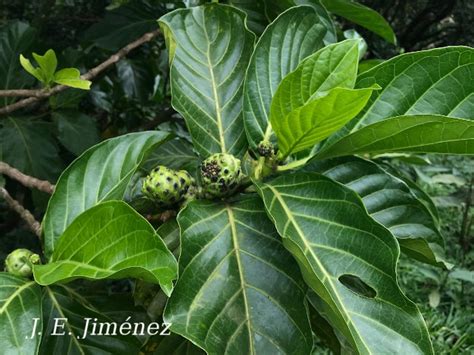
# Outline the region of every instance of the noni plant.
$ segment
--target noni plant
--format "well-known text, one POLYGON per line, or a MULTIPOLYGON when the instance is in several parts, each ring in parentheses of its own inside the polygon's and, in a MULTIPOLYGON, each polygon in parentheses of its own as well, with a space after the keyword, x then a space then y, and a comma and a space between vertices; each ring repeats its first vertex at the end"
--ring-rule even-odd
MULTIPOLYGON (((400 252, 417 261, 448 269, 453 266, 446 261, 437 211, 428 195, 377 156, 384 153, 474 154, 474 49, 467 47, 445 47, 400 55, 371 67, 359 65, 366 45, 361 38, 339 40, 329 11, 356 21, 343 1, 289 1, 266 9, 263 23, 249 3, 230 1, 233 5, 215 3, 174 10, 158 20, 168 48, 172 105, 186 123, 187 134, 156 130, 132 133, 108 139, 84 152, 61 175, 42 222, 44 256, 41 264, 22 257, 22 267, 2 276, 2 310, 11 310, 11 316, 2 315, 2 341, 25 354, 72 348, 71 353, 138 353, 140 348, 166 355, 183 348, 190 353, 229 354, 312 354, 316 337, 337 354, 433 354, 430 336, 420 310, 400 288, 396 277, 400 252), (107 313, 88 306, 76 288, 79 279, 91 281, 106 279, 132 279, 135 285, 135 301, 147 308, 148 317, 169 324, 171 337, 106 337, 100 343, 92 338, 79 338, 77 313, 108 321, 107 313), (36 316, 48 335, 54 315, 73 319, 61 340, 47 335, 27 339, 36 316), (171 215, 165 222, 154 215, 171 215), (18 323, 27 324, 20 333, 18 323)), ((389 41, 395 41, 389 27, 377 17, 364 25, 389 41)))

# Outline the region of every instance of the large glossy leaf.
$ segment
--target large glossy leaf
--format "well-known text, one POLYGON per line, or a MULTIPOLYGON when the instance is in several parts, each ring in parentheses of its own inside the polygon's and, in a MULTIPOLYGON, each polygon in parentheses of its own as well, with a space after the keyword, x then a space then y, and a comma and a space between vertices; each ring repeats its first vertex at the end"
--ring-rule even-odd
MULTIPOLYGON (((20 53, 27 53, 30 49, 35 39, 35 30, 27 24, 22 22, 17 21, 4 26, 0 32, 0 89, 20 89, 26 85, 31 85, 34 79, 21 69, 19 59, 20 53)), ((2 106, 7 104, 12 100, 9 98, 1 98, 0 102, 2 106)))
POLYGON ((103 201, 122 199, 130 180, 149 150, 167 140, 168 134, 161 132, 156 131, 129 134, 105 141, 88 150, 71 164, 62 174, 56 186, 55 191, 50 200, 43 222, 45 253, 49 257, 53 251, 58 238, 70 224, 79 214, 103 201))
POLYGON ((126 336, 120 335, 118 328, 125 321, 126 317, 117 322, 117 330, 114 335, 113 320, 97 310, 81 295, 69 287, 59 286, 49 286, 43 288, 43 334, 47 334, 41 343, 39 354, 43 355, 58 354, 80 354, 85 355, 108 354, 136 354, 139 350, 140 344, 136 338, 130 335, 126 336), (100 323, 104 324, 100 336, 91 335, 92 327, 90 323, 87 332, 88 336, 84 337, 86 319, 95 320, 98 324, 96 332, 100 331, 100 323), (55 332, 63 335, 49 335, 55 332), (59 327, 54 328, 57 322, 59 327), (108 330, 109 334, 105 334, 108 330))
POLYGON ((267 28, 258 41, 247 71, 244 90, 244 121, 250 148, 255 149, 261 140, 270 140, 272 132, 269 123, 270 106, 274 94, 283 78, 295 69, 303 59, 324 46, 324 38, 329 30, 313 7, 302 6, 290 9, 282 14, 267 28))
POLYGON ((58 131, 58 138, 65 147, 75 155, 79 155, 92 146, 100 142, 99 132, 95 118, 82 113, 76 110, 60 110, 54 112, 52 116, 58 131))
POLYGON ((265 29, 266 25, 270 22, 265 11, 265 5, 263 1, 243 0, 228 0, 229 4, 242 10, 247 14, 246 23, 250 30, 257 34, 261 34, 265 29))
POLYGON ((118 62, 117 65, 117 73, 121 86, 126 97, 144 102, 150 98, 152 91, 153 93, 154 77, 153 72, 147 62, 143 61, 134 61, 126 59, 118 62))
POLYGON ((186 339, 176 334, 173 333, 168 336, 160 337, 162 338, 155 350, 152 354, 159 355, 203 355, 206 353, 204 351, 186 339))
POLYGON ((358 40, 348 40, 325 47, 301 62, 295 71, 285 77, 279 86, 272 100, 271 107, 270 118, 271 122, 281 120, 292 111, 301 107, 318 97, 323 96, 332 89, 337 87, 346 88, 353 88, 357 76, 358 54, 358 40))
POLYGON ((274 222, 285 246, 296 258, 306 281, 315 292, 328 304, 331 311, 331 322, 348 340, 359 354, 396 354, 402 352, 412 354, 429 354, 433 353, 425 323, 418 309, 402 292, 397 284, 396 267, 399 256, 399 245, 389 231, 370 217, 359 197, 351 190, 321 175, 306 173, 298 173, 279 177, 268 183, 259 183, 258 188, 270 216, 274 222))
POLYGON ((402 250, 407 254, 423 262, 438 265, 446 265, 444 261, 444 241, 437 227, 437 222, 423 202, 419 200, 406 183, 388 172, 378 165, 370 161, 355 157, 343 158, 312 162, 303 169, 307 171, 317 172, 343 184, 358 194, 362 199, 364 205, 371 217, 386 227, 397 237, 402 250))
POLYGON ((66 230, 57 243, 49 263, 45 265, 35 265, 34 270, 35 280, 42 285, 48 285, 60 282, 66 282, 80 278, 90 279, 94 280, 108 278, 135 278, 154 283, 159 283, 165 293, 170 295, 173 285, 172 281, 177 277, 177 262, 149 222, 124 202, 120 201, 108 201, 89 209, 76 218, 66 230))
POLYGON ((317 154, 318 159, 329 158, 356 154, 371 153, 406 152, 459 154, 474 155, 474 120, 468 120, 436 115, 415 115, 413 116, 401 116, 383 120, 364 127, 338 140, 317 154))
POLYGON ((360 75, 357 81, 357 87, 364 87, 376 83, 381 86, 382 90, 372 97, 365 110, 351 128, 358 122, 355 129, 390 117, 405 115, 436 114, 454 117, 472 119, 474 106, 474 49, 467 47, 447 47, 442 48, 400 55, 387 61, 360 75))
POLYGON ((306 307, 304 303, 305 287, 298 270, 290 254, 283 248, 273 226, 266 216, 261 201, 254 195, 226 205, 221 202, 191 202, 178 216, 181 234, 180 278, 165 310, 165 321, 172 323, 171 329, 189 339, 211 354, 308 354, 313 346, 306 307))
POLYGON ((321 0, 321 1, 328 11, 345 18, 352 22, 364 27, 380 36, 392 44, 396 44, 396 36, 393 30, 386 20, 376 11, 357 2, 352 0, 321 0))
POLYGON ((242 115, 243 97, 243 82, 254 44, 254 36, 246 27, 244 22, 245 14, 233 7, 216 4, 211 4, 187 9, 179 9, 160 18, 160 24, 166 37, 172 65, 170 75, 173 107, 185 117, 194 145, 198 152, 205 157, 218 152, 226 152, 239 156, 243 155, 247 147, 242 115))
POLYGON ((41 332, 42 323, 41 310, 41 288, 33 281, 12 275, 4 272, 0 272, 0 341, 2 354, 33 354, 37 353, 41 338, 41 334, 36 334, 31 338, 35 323, 37 327, 37 332, 41 332))
POLYGON ((59 156, 59 151, 56 143, 51 133, 52 127, 50 124, 36 120, 30 117, 25 117, 17 118, 9 117, 2 120, 0 124, 0 160, 4 161, 23 172, 32 176, 42 179, 46 179, 54 182, 59 175, 63 167, 63 164, 59 156))
POLYGON ((199 167, 200 162, 198 157, 194 151, 191 143, 184 139, 180 138, 176 138, 166 142, 151 152, 146 160, 143 164, 144 169, 150 170, 159 165, 164 165, 170 168, 178 170, 183 169, 187 170, 192 173, 199 167))
POLYGON ((335 88, 325 96, 317 98, 302 106, 292 111, 285 116, 278 118, 273 117, 271 123, 278 139, 278 146, 281 153, 284 157, 313 147, 316 143, 320 142, 341 128, 350 120, 356 116, 365 106, 375 88, 357 89, 335 88))
POLYGON ((130 2, 112 11, 107 11, 104 19, 96 23, 87 30, 84 34, 84 39, 92 42, 97 46, 106 50, 115 51, 138 38, 145 33, 156 29, 156 18, 160 15, 159 10, 159 6, 153 4, 153 2, 143 1, 138 2, 130 2))

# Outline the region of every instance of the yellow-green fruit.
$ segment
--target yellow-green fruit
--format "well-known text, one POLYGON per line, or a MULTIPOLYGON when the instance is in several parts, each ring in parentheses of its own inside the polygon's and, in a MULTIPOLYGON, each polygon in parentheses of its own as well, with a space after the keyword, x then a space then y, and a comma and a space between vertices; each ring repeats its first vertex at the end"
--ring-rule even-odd
POLYGON ((163 166, 158 166, 150 172, 150 174, 143 180, 142 191, 144 195, 158 203, 165 205, 173 204, 179 202, 182 196, 182 191, 180 177, 176 171, 163 166))
POLYGON ((185 170, 181 170, 177 172, 177 174, 179 178, 181 191, 182 195, 186 194, 191 187, 195 187, 196 184, 194 178, 185 170))
POLYGON ((27 249, 16 249, 8 255, 5 261, 5 271, 18 276, 26 277, 30 277, 32 274, 32 264, 40 264, 40 259, 39 255, 34 253, 27 249))
POLYGON ((241 161, 232 155, 224 153, 219 153, 211 156, 202 163, 201 170, 202 183, 204 192, 209 195, 215 197, 225 196, 235 191, 242 179, 241 165, 241 161))

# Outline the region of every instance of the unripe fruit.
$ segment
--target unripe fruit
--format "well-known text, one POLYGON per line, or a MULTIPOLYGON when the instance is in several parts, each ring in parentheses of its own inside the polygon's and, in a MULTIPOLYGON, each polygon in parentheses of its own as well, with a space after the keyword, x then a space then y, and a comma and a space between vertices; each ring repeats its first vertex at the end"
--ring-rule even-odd
POLYGON ((261 141, 263 142, 260 142, 257 148, 260 156, 265 157, 272 157, 275 153, 275 151, 273 146, 270 142, 266 141, 261 141))
POLYGON ((219 153, 211 156, 202 163, 201 170, 202 183, 204 192, 211 197, 218 197, 225 196, 234 192, 242 180, 241 161, 230 154, 223 153, 219 153))
POLYGON ((34 253, 27 249, 16 249, 8 255, 5 261, 5 271, 6 271, 14 275, 25 277, 30 277, 32 274, 32 264, 40 264, 40 259, 39 255, 34 253))
POLYGON ((158 203, 164 205, 169 205, 181 201, 182 193, 180 178, 177 172, 164 166, 158 166, 150 172, 150 174, 143 180, 142 191, 144 195, 158 203))

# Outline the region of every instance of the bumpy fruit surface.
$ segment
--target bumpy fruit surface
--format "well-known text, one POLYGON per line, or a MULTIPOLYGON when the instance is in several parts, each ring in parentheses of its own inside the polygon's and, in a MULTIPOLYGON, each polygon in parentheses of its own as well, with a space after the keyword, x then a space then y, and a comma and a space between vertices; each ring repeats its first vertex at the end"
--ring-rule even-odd
POLYGON ((218 197, 227 195, 235 191, 242 179, 241 164, 240 160, 229 154, 219 153, 220 154, 215 154, 206 159, 202 164, 201 169, 202 183, 204 192, 212 197, 218 197))
POLYGON ((18 276, 26 277, 30 277, 32 274, 32 264, 40 264, 40 258, 38 254, 35 254, 29 250, 25 249, 16 249, 8 255, 5 261, 5 271, 18 276))
POLYGON ((266 141, 263 141, 259 143, 258 148, 259 155, 263 157, 272 157, 275 153, 274 147, 273 146, 270 142, 266 141))
POLYGON ((144 195, 158 203, 165 205, 173 204, 181 200, 182 194, 182 189, 179 175, 177 171, 168 168, 164 166, 158 166, 152 170, 148 176, 143 180, 142 191, 144 195))

